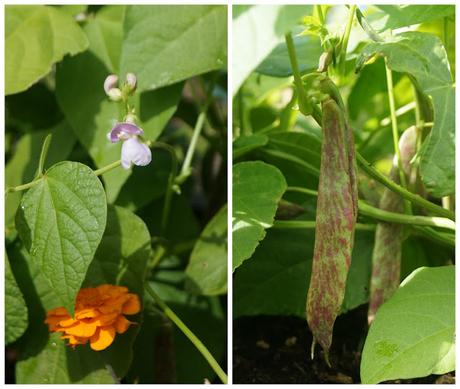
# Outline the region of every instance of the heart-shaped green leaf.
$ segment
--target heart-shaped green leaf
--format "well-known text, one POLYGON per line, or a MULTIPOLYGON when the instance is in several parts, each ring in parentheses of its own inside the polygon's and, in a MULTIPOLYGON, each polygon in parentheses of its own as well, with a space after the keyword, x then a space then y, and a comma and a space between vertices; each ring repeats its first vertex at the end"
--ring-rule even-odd
POLYGON ((422 377, 432 374, 443 374, 455 369, 455 269, 453 265, 433 268, 419 268, 406 278, 392 297, 378 310, 374 321, 370 328, 363 351, 361 363, 361 378, 363 384, 375 384, 386 380, 422 377))
POLYGON ((264 238, 266 229, 272 226, 278 203, 287 187, 286 182, 281 172, 275 167, 262 162, 243 162, 235 165, 233 169, 233 191, 234 195, 232 228, 233 232, 233 271, 252 255, 260 241, 264 238))
POLYGON ((124 22, 124 37, 120 68, 120 73, 124 75, 129 72, 136 74, 138 82, 138 90, 143 91, 173 84, 199 74, 224 67, 227 60, 227 7, 220 5, 177 5, 173 7, 161 5, 133 5, 127 7, 124 22))
POLYGON ((84 50, 88 47, 88 42, 82 30, 71 16, 54 7, 39 5, 8 5, 5 9, 5 70, 6 74, 5 93, 10 94, 17 93, 27 89, 50 71, 53 64, 61 60, 65 54, 73 55, 84 50))
POLYGON ((101 182, 89 167, 80 163, 65 161, 52 166, 45 174, 42 179, 23 196, 16 220, 16 226, 22 240, 30 251, 32 259, 48 280, 52 289, 59 297, 63 306, 73 315, 75 299, 101 239, 105 228, 107 207, 105 193, 101 182))

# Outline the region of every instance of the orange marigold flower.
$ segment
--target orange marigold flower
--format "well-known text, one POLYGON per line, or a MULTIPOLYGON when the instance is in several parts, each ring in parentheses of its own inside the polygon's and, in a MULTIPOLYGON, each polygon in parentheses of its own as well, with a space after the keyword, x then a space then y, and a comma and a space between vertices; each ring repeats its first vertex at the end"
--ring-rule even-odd
POLYGON ((126 287, 105 284, 94 288, 85 288, 80 290, 77 296, 74 318, 70 316, 64 307, 55 308, 47 312, 47 317, 45 321, 49 328, 49 332, 63 332, 61 339, 67 339, 70 346, 74 347, 77 345, 85 344, 89 342, 92 349, 98 351, 103 350, 110 346, 114 340, 116 333, 121 334, 127 331, 131 324, 136 324, 126 319, 124 315, 133 315, 138 313, 141 308, 139 299, 137 295, 129 292, 126 287))

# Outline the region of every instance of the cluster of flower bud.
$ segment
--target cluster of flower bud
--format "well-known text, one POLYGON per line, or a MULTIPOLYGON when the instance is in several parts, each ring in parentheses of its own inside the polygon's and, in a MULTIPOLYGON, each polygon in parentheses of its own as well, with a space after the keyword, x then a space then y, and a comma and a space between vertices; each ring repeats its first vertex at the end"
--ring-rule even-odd
POLYGON ((111 100, 116 102, 126 100, 128 96, 132 95, 135 91, 137 86, 137 81, 136 76, 132 73, 127 73, 125 82, 120 88, 118 82, 119 80, 117 75, 112 74, 107 77, 104 82, 104 89, 107 95, 111 100))

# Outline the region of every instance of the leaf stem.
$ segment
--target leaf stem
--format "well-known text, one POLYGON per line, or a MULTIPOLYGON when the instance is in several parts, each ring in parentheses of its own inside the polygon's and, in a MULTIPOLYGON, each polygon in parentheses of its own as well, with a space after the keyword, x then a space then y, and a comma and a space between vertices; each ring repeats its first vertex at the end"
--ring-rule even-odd
POLYGON ((455 222, 449 219, 441 217, 422 216, 407 214, 401 214, 383 210, 373 207, 359 199, 358 203, 359 211, 364 215, 376 218, 383 221, 405 224, 436 227, 448 229, 455 231, 455 222))
POLYGON ((455 247, 455 235, 448 233, 442 233, 437 231, 430 227, 414 226, 411 227, 415 230, 417 236, 418 235, 427 238, 435 242, 446 245, 450 247, 455 247))
POLYGON ((185 324, 167 305, 155 292, 152 288, 149 283, 145 283, 145 288, 148 293, 165 314, 182 332, 193 344, 206 360, 211 367, 223 383, 227 385, 227 376, 218 363, 206 347, 202 342, 185 324))
POLYGON ((340 58, 339 62, 340 64, 341 74, 344 75, 345 73, 346 56, 347 48, 348 43, 354 18, 356 7, 356 5, 351 5, 350 8, 349 16, 345 31, 342 40, 342 42, 340 50, 340 58))
POLYGON ((121 165, 121 160, 118 160, 106 166, 99 169, 93 171, 96 176, 99 176, 107 172, 116 168, 121 165))
MULTIPOLYGON (((374 207, 359 199, 358 204, 358 208, 361 214, 383 221, 404 224, 438 227, 453 230, 455 230, 455 222, 449 219, 445 218, 425 216, 416 216, 407 214, 403 214, 386 211, 374 207)), ((286 191, 297 192, 317 196, 319 192, 312 190, 299 187, 288 187, 286 191)))
POLYGON ((291 32, 285 34, 285 39, 291 64, 294 80, 298 93, 303 95, 304 93, 302 81, 299 69, 296 53, 291 32))
POLYGON ((42 177, 43 175, 44 166, 48 152, 51 140, 52 140, 52 135, 51 133, 46 136, 46 137, 43 143, 39 160, 39 163, 36 176, 35 179, 42 177))
POLYGON ((201 109, 195 125, 190 143, 188 147, 180 173, 176 178, 175 182, 180 185, 190 176, 191 172, 191 167, 190 167, 196 147, 198 140, 205 122, 207 110, 211 102, 212 92, 214 88, 215 78, 211 83, 207 92, 205 102, 201 109))
POLYGON ((452 220, 455 220, 455 214, 449 210, 445 209, 442 207, 427 200, 420 196, 409 191, 392 181, 387 178, 387 177, 371 166, 372 165, 363 158, 360 153, 356 152, 356 157, 357 161, 362 169, 367 174, 371 177, 375 179, 388 188, 394 192, 400 194, 404 198, 440 216, 446 217, 452 220))
MULTIPOLYGON (((400 182, 402 187, 406 189, 407 185, 406 178, 402 163, 401 155, 399 147, 399 141, 398 126, 396 114, 396 110, 394 96, 393 80, 392 75, 392 70, 388 66, 388 62, 386 57, 385 59, 385 65, 387 85, 388 95, 390 110, 390 114, 392 131, 394 150, 397 160, 400 182)), ((411 204, 404 198, 404 208, 406 213, 412 213, 411 208, 411 204)))
POLYGON ((315 7, 321 26, 324 26, 325 22, 324 13, 323 15, 322 9, 322 5, 315 5, 315 7))
POLYGON ((16 192, 26 190, 33 187, 34 186, 41 182, 42 178, 43 177, 40 177, 28 183, 24 184, 14 187, 9 187, 5 189, 5 194, 7 194, 12 192, 16 192))

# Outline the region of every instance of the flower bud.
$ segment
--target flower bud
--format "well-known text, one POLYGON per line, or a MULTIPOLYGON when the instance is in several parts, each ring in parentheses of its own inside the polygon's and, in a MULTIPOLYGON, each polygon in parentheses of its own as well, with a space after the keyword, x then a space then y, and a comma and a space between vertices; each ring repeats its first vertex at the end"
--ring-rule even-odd
POLYGON ((136 76, 132 73, 127 73, 126 76, 126 85, 128 86, 130 94, 136 90, 137 85, 137 81, 136 76))
POLYGON ((107 95, 109 95, 110 90, 117 87, 118 83, 118 76, 114 74, 110 74, 112 75, 107 76, 104 82, 104 89, 107 95))
POLYGON ((113 88, 109 90, 107 94, 110 99, 111 100, 117 102, 122 100, 123 96, 121 90, 117 88, 113 88))

